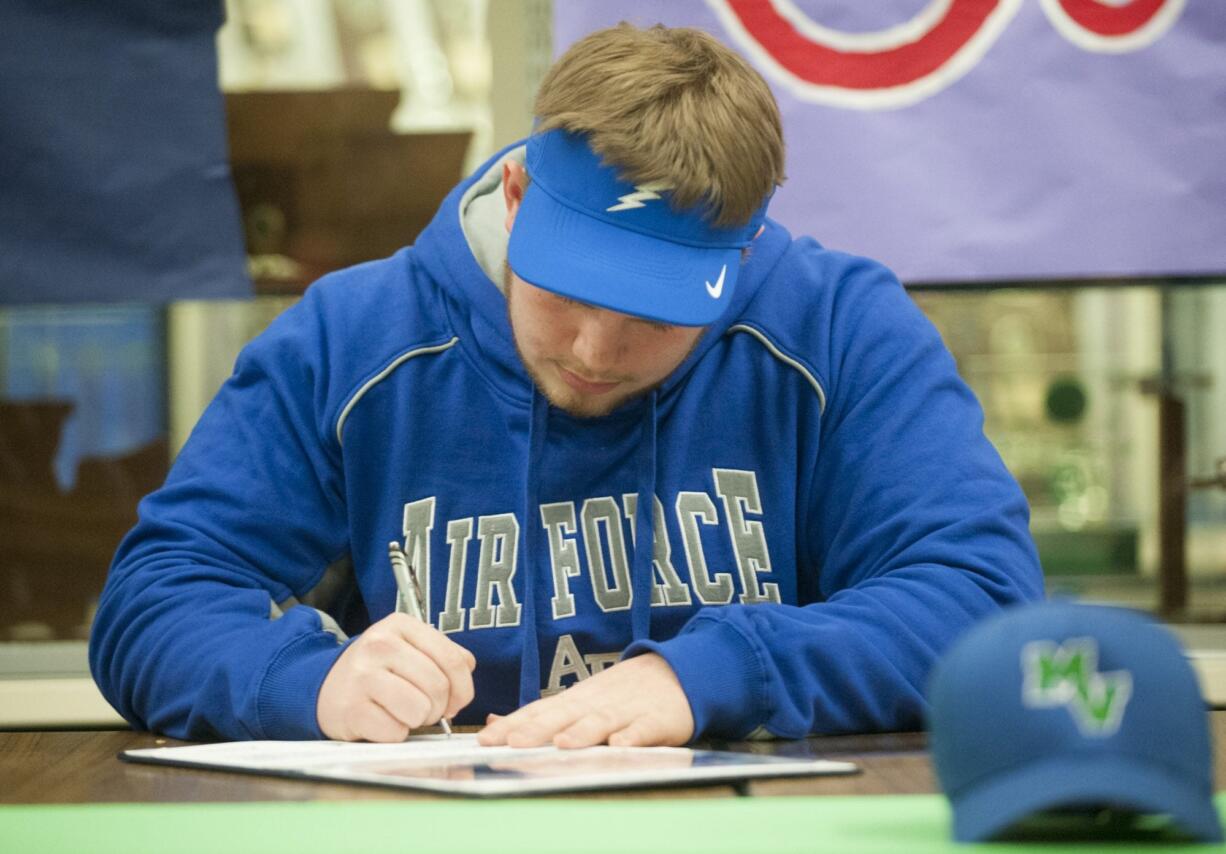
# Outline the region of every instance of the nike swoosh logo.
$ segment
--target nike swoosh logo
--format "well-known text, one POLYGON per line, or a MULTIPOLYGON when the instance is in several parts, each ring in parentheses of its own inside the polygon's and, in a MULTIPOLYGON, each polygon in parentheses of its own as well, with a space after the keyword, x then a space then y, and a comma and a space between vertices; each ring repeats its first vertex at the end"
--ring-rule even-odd
POLYGON ((726 274, 726 264, 722 268, 716 283, 713 286, 709 281, 705 282, 706 288, 710 296, 715 299, 718 299, 722 293, 726 274))

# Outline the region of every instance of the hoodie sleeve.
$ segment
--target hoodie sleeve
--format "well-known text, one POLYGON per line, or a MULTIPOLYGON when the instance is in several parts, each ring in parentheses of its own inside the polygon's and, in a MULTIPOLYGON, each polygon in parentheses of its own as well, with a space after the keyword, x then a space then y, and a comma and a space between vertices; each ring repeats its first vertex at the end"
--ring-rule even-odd
POLYGON ((1029 510, 1021 490, 982 431, 982 412, 937 333, 888 271, 868 262, 856 262, 847 270, 832 302, 830 328, 809 333, 830 349, 814 361, 827 367, 829 402, 821 418, 818 458, 800 463, 813 467, 814 487, 798 537, 800 605, 758 604, 703 609, 672 640, 633 644, 627 656, 653 650, 669 661, 690 701, 698 734, 740 737, 762 730, 779 737, 920 728, 923 718, 925 680, 936 659, 966 627, 1006 606, 1043 596, 1042 574, 1028 527, 1029 510))
POLYGON ((328 350, 319 319, 318 297, 311 292, 242 352, 233 374, 207 409, 175 463, 164 486, 141 502, 138 523, 119 546, 100 600, 90 640, 90 668, 103 694, 133 725, 185 738, 267 739, 320 738, 314 706, 320 684, 341 650, 337 635, 325 630, 319 611, 293 606, 276 620, 273 604, 311 589, 329 564, 348 551, 339 448, 319 413, 327 411, 328 350))

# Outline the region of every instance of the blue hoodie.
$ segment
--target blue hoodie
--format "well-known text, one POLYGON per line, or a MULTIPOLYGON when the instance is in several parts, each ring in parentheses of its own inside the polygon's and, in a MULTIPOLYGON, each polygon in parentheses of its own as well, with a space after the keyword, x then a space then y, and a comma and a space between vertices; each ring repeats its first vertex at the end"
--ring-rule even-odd
POLYGON ((326 276, 242 352, 232 375, 200 420, 162 488, 141 502, 138 523, 118 550, 99 605, 89 648, 92 671, 105 696, 131 723, 183 738, 319 738, 315 705, 321 683, 351 635, 396 609, 397 589, 385 549, 400 539, 423 576, 431 623, 476 655, 476 698, 455 720, 470 725, 595 674, 621 657, 654 651, 670 662, 691 704, 697 736, 781 736, 913 728, 922 725, 924 681, 935 659, 967 626, 1009 604, 1043 595, 1023 494, 982 432, 982 414, 940 339, 888 270, 869 260, 831 251, 770 221, 746 260, 731 307, 660 388, 600 419, 580 420, 552 407, 537 393, 517 355, 499 284, 505 241, 497 185, 503 157, 523 155, 521 145, 500 153, 453 191, 416 243, 391 257, 326 276))

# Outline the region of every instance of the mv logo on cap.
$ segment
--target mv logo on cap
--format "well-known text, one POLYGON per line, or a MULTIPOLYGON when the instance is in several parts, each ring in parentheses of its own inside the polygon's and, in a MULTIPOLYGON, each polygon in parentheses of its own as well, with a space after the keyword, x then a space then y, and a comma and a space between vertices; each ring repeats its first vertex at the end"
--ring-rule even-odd
POLYGON ((1032 641, 1023 647, 1021 657, 1023 675, 1022 702, 1028 708, 1051 708, 1066 705, 1083 735, 1089 737, 1107 737, 1117 732, 1132 691, 1132 674, 1125 670, 1097 673, 1098 647, 1094 637, 1070 639, 1059 645, 1051 641, 1032 641))

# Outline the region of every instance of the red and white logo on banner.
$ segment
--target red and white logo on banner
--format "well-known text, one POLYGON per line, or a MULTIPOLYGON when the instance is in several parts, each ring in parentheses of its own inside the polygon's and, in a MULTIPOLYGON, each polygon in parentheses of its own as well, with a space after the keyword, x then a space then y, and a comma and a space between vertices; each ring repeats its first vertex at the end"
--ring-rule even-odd
MULTIPOLYGON (((887 109, 915 103, 942 90, 978 64, 1019 9, 1024 0, 933 0, 909 21, 877 32, 847 33, 821 26, 789 0, 706 0, 731 35, 761 69, 802 100, 855 109, 887 109)), ((1159 39, 1180 15, 1186 0, 1037 0, 1056 30, 1074 44, 1094 52, 1125 52, 1143 47, 1159 39)))

